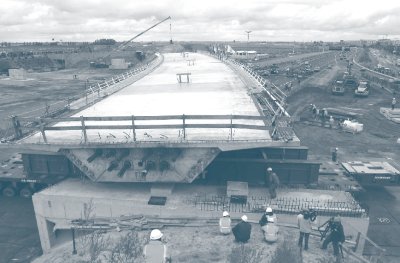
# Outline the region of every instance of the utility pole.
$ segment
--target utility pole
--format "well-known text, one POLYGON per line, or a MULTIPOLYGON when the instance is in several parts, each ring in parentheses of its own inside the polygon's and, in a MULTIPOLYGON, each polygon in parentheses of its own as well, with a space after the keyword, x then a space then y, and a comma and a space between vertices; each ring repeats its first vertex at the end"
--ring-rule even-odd
MULTIPOLYGON (((249 49, 249 41, 250 33, 253 31, 245 31, 247 34, 247 49, 249 49)), ((248 53, 249 55, 248 51, 250 50, 245 51, 247 52, 247 54, 246 58, 248 58, 248 53)))
POLYGON ((249 38, 250 34, 252 31, 245 31, 247 34, 247 42, 249 42, 249 38))

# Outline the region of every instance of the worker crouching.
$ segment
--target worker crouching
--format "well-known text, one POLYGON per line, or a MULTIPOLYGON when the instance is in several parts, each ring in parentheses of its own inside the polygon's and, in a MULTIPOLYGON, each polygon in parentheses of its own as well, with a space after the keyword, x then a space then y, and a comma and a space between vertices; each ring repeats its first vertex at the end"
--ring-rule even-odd
POLYGON ((162 232, 158 229, 155 229, 151 231, 149 243, 144 247, 144 251, 145 261, 147 263, 167 263, 171 262, 171 258, 169 254, 168 253, 167 247, 162 240, 163 236, 162 232))
POLYGON ((279 227, 277 225, 275 221, 274 217, 267 217, 268 223, 264 226, 262 228, 264 235, 264 237, 265 241, 269 243, 273 243, 277 242, 278 238, 279 227))
POLYGON ((221 233, 226 235, 231 233, 231 219, 229 213, 226 211, 224 211, 222 216, 219 220, 219 227, 220 233, 221 233))
POLYGON ((334 217, 333 219, 329 221, 327 232, 329 233, 324 240, 322 245, 322 249, 327 249, 328 243, 332 243, 334 253, 335 257, 339 255, 339 249, 345 240, 344 230, 341 221, 340 217, 334 217))
POLYGON ((248 219, 246 215, 243 215, 241 218, 241 222, 238 223, 232 230, 233 233, 235 237, 235 240, 238 242, 246 243, 250 238, 251 232, 251 225, 248 221, 248 219))

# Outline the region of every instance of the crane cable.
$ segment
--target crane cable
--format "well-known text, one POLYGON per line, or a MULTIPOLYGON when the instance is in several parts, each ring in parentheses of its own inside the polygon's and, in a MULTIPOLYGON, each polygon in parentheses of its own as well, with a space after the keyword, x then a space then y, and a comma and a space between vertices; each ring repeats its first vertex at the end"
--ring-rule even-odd
POLYGON ((170 21, 170 33, 169 31, 170 35, 170 42, 172 45, 172 36, 171 23, 171 18, 170 21))

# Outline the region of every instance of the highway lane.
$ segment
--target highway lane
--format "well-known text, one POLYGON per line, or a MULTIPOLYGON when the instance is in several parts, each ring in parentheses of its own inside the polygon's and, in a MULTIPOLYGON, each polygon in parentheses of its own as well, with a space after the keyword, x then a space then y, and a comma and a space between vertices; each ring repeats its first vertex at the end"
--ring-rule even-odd
POLYGON ((20 197, 8 198, 0 196, 0 263, 14 262, 25 263, 31 262, 31 260, 42 253, 40 243, 33 207, 32 200, 20 197))

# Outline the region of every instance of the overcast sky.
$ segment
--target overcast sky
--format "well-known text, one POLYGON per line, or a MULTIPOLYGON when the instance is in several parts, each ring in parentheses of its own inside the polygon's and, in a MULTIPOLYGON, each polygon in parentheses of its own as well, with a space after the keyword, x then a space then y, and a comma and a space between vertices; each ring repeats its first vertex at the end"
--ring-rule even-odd
MULTIPOLYGON (((0 41, 51 41, 52 39, 66 41, 91 41, 101 38, 113 38, 119 41, 126 40, 165 18, 171 15, 172 35, 173 40, 193 40, 244 41, 248 38, 245 32, 251 29, 250 40, 265 41, 311 41, 318 40, 329 41, 367 39, 374 39, 386 37, 393 39, 400 38, 400 0, 390 0, 245 0, 241 1, 195 0, 162 1, 157 0, 5 0, 0 0, 0 41)), ((170 25, 168 20, 136 40, 146 41, 168 41, 170 33, 170 25)))

